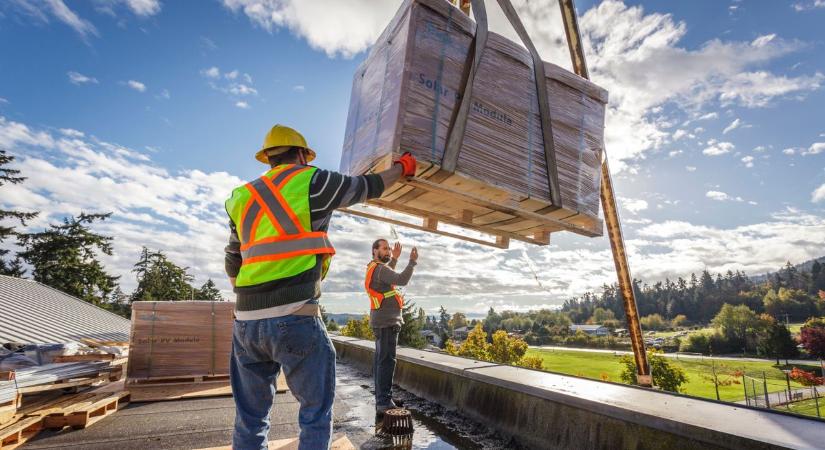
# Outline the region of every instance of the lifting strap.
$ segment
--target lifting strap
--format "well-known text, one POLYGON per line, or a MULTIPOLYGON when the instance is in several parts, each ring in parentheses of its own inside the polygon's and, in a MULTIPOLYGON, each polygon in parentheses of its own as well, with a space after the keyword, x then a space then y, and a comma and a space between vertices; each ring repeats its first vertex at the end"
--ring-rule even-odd
MULTIPOLYGON (((455 172, 459 152, 463 143, 467 120, 472 102, 472 88, 483 51, 486 45, 488 30, 486 11, 483 0, 471 0, 471 5, 476 23, 476 31, 468 57, 472 62, 466 70, 462 81, 463 87, 458 108, 454 110, 454 116, 449 129, 441 167, 448 172, 455 172)), ((499 5, 513 28, 529 51, 532 57, 542 133, 550 199, 554 209, 560 208, 562 204, 559 186, 551 115, 548 100, 544 64, 518 16, 510 0, 498 0, 499 5)))

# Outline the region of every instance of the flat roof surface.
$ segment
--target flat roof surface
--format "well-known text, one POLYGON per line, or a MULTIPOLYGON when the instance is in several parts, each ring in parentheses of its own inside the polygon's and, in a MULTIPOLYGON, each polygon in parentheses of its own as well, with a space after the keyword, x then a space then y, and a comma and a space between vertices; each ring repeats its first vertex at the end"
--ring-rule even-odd
MULTIPOLYGON (((127 450, 170 449, 196 449, 231 445, 235 411, 233 399, 227 396, 162 402, 134 403, 85 429, 77 430, 66 428, 60 431, 45 430, 20 448, 24 450, 42 449, 127 450)), ((413 412, 415 428, 414 447, 436 449, 511 448, 507 443, 477 424, 466 419, 454 420, 458 415, 398 389, 393 395, 400 397, 413 412)), ((336 398, 334 404, 334 435, 345 435, 356 448, 368 449, 382 447, 374 437, 374 404, 371 377, 339 361, 337 367, 336 398)), ((271 416, 270 441, 297 437, 299 432, 297 421, 299 405, 294 396, 289 391, 276 395, 271 416)))

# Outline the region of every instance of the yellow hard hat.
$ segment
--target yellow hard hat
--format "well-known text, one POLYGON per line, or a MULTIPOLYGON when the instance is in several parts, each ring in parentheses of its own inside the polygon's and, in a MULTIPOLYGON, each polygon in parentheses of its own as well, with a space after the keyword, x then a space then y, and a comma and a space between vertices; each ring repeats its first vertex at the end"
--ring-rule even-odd
POLYGON ((299 147, 307 150, 306 161, 310 162, 315 159, 316 153, 308 147, 305 139, 300 133, 293 129, 284 125, 276 124, 266 135, 262 148, 257 152, 255 156, 257 160, 265 164, 269 164, 268 155, 276 155, 287 150, 285 149, 279 152, 271 150, 277 147, 299 147))

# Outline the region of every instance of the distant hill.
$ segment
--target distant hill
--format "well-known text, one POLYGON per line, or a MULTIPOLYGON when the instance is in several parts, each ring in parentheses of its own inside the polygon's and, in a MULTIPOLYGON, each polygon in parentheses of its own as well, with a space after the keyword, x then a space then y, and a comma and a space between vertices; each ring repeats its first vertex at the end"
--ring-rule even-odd
MULTIPOLYGON (((810 272, 814 262, 818 260, 821 264, 825 264, 825 256, 820 257, 812 259, 799 264, 793 266, 799 271, 802 272, 810 272)), ((765 274, 759 275, 755 275, 750 277, 751 280, 756 283, 763 283, 771 276, 777 272, 782 269, 780 267, 779 270, 765 274)))
POLYGON ((326 313, 325 315, 327 319, 335 322, 340 325, 345 325, 348 321, 352 319, 359 320, 362 318, 364 314, 360 314, 342 313, 338 314, 326 313))

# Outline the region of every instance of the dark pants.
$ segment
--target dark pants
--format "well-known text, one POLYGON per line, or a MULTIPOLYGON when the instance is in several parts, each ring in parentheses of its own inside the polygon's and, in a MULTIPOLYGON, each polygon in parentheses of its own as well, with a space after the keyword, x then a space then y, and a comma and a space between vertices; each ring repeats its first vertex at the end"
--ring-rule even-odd
POLYGON ((375 344, 374 364, 373 368, 375 383, 375 400, 377 408, 389 406, 391 401, 391 389, 396 362, 396 349, 400 330, 400 326, 394 326, 383 328, 374 328, 373 331, 376 337, 375 344))

